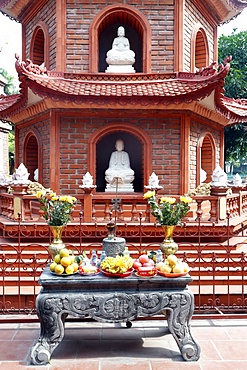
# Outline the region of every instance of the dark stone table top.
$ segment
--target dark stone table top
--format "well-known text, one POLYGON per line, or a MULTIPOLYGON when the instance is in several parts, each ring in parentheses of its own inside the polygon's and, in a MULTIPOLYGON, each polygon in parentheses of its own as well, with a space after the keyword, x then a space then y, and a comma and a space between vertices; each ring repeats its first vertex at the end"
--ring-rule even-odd
POLYGON ((134 270, 131 275, 123 278, 107 277, 101 272, 97 275, 86 276, 79 273, 72 275, 55 275, 51 273, 48 265, 40 277, 39 284, 43 286, 43 291, 47 291, 51 290, 62 291, 79 290, 83 292, 92 291, 101 291, 118 290, 132 292, 146 291, 179 289, 184 290, 189 283, 192 282, 192 277, 188 274, 182 277, 170 278, 158 275, 149 278, 136 276, 134 270))

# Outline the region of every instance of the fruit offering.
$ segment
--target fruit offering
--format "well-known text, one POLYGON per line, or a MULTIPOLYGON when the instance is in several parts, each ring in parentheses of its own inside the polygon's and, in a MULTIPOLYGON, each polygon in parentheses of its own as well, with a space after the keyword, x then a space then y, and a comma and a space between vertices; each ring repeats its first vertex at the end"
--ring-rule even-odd
POLYGON ((104 271, 115 274, 122 274, 126 272, 132 268, 133 262, 132 258, 128 256, 122 256, 110 257, 111 256, 107 257, 100 263, 100 268, 104 271))
POLYGON ((62 274, 67 274, 67 275, 75 273, 78 271, 78 264, 75 260, 75 256, 71 254, 71 251, 66 248, 64 248, 60 250, 59 254, 55 255, 53 261, 50 265, 50 271, 61 275, 62 274))
POLYGON ((137 270, 138 275, 150 276, 156 274, 156 270, 154 261, 146 254, 142 254, 134 261, 133 266, 134 269, 137 270))
POLYGON ((189 271, 189 267, 187 263, 182 261, 179 259, 173 254, 169 255, 168 255, 166 259, 162 262, 158 263, 156 267, 158 271, 159 271, 162 273, 171 274, 169 273, 180 274, 186 273, 189 271))
POLYGON ((79 272, 83 275, 94 275, 99 273, 99 269, 97 267, 90 264, 86 264, 84 265, 80 265, 79 268, 79 272))

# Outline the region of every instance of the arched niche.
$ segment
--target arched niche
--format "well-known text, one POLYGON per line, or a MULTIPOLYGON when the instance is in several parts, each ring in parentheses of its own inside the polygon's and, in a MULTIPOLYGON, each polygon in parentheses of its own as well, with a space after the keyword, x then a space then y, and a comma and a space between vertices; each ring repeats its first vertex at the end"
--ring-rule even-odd
POLYGON ((96 191, 100 192, 100 191, 104 192, 106 184, 105 179, 105 172, 108 167, 111 153, 115 150, 115 143, 117 139, 123 139, 125 146, 124 150, 129 154, 131 166, 135 173, 135 179, 133 183, 135 192, 142 192, 144 187, 148 183, 148 179, 151 173, 152 165, 151 141, 147 134, 142 130, 140 128, 134 127, 128 124, 120 125, 122 124, 112 124, 99 130, 93 134, 89 142, 89 155, 88 170, 92 175, 97 186, 96 191))
POLYGON ((125 35, 129 40, 131 49, 135 52, 136 60, 134 67, 137 72, 149 73, 151 64, 150 56, 151 38, 151 29, 147 20, 141 12, 132 6, 126 5, 112 5, 104 8, 95 18, 90 27, 90 72, 95 73, 100 72, 104 72, 107 66, 105 60, 106 56, 106 52, 112 48, 112 43, 117 34, 117 28, 122 25, 125 29, 125 35))
POLYGON ((43 22, 40 22, 36 27, 34 30, 31 41, 30 46, 30 58, 34 64, 40 65, 44 63, 46 68, 49 69, 49 36, 48 29, 47 25, 43 22))
POLYGON ((191 71, 194 72, 203 68, 204 68, 209 65, 209 49, 207 36, 205 31, 201 25, 197 24, 194 29, 192 34, 191 41, 191 71))
POLYGON ((34 181, 34 172, 38 167, 38 182, 42 182, 42 172, 43 168, 42 161, 42 147, 40 138, 39 134, 37 130, 33 130, 27 134, 24 141, 23 152, 24 163, 30 174, 29 179, 29 180, 34 181))
POLYGON ((212 174, 216 166, 216 147, 214 139, 210 133, 206 133, 202 134, 198 142, 197 153, 197 187, 200 183, 200 172, 202 168, 207 173, 207 177, 205 181, 207 183, 211 182, 212 174))

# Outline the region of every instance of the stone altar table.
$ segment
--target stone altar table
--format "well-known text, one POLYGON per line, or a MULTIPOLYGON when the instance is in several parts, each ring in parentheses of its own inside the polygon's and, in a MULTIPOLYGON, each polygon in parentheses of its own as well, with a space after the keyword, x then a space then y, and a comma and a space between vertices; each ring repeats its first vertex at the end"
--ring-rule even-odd
POLYGON ((62 340, 64 336, 64 322, 68 315, 81 318, 90 318, 102 322, 126 322, 127 326, 131 326, 130 321, 142 316, 150 317, 160 314, 166 315, 169 330, 177 344, 184 360, 189 361, 198 361, 200 354, 200 348, 193 338, 190 331, 190 322, 194 308, 194 297, 187 284, 192 281, 190 275, 177 278, 168 278, 157 276, 148 279, 136 277, 134 273, 130 277, 120 278, 107 277, 102 274, 91 276, 72 275, 63 277, 51 275, 48 265, 39 279, 39 283, 42 287, 36 301, 37 313, 40 320, 40 337, 31 352, 31 363, 37 365, 44 365, 48 363, 52 353, 62 340))

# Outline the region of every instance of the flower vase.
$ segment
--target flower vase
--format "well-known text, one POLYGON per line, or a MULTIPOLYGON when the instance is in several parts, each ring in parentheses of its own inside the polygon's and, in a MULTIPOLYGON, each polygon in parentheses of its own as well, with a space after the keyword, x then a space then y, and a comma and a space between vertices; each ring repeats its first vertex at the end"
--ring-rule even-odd
POLYGON ((177 225, 166 225, 161 227, 163 227, 165 237, 163 241, 160 245, 160 249, 161 249, 163 253, 165 258, 169 255, 171 254, 175 254, 176 253, 178 249, 178 245, 173 239, 173 232, 176 226, 177 225))
POLYGON ((60 250, 66 247, 61 238, 64 226, 50 226, 53 236, 53 240, 49 246, 49 248, 48 249, 53 259, 56 254, 59 254, 60 250))

